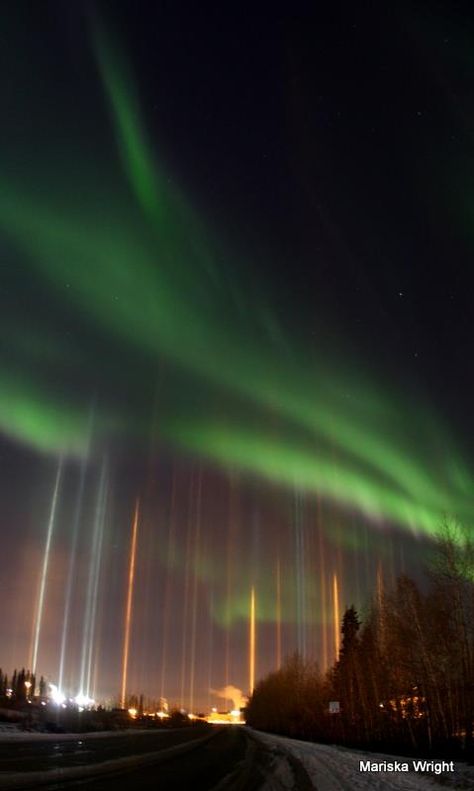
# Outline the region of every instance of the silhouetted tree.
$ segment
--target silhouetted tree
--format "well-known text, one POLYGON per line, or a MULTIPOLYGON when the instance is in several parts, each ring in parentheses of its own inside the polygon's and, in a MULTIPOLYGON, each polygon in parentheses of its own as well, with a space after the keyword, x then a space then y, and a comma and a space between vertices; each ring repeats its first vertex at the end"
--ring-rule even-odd
POLYGON ((341 648, 337 660, 324 681, 316 669, 295 655, 278 671, 271 673, 257 684, 247 708, 247 721, 255 727, 293 736, 322 739, 396 750, 433 750, 455 744, 472 753, 474 717, 474 540, 467 531, 452 525, 440 532, 429 576, 430 588, 423 592, 412 579, 400 576, 391 592, 378 586, 362 624, 354 606, 347 608, 343 616, 341 648), (340 700, 341 715, 329 716, 328 700, 340 700))
POLYGON ((461 731, 465 734, 465 748, 472 751, 474 718, 474 540, 467 529, 456 523, 446 523, 439 534, 430 572, 432 586, 431 607, 433 618, 432 641, 438 670, 441 676, 440 695, 445 710, 443 721, 446 730, 461 731))
POLYGON ((341 703, 341 722, 347 738, 355 741, 359 740, 359 726, 361 721, 360 706, 359 663, 360 659, 359 650, 360 646, 358 633, 360 626, 359 618, 355 607, 351 606, 344 613, 342 624, 342 641, 338 659, 331 675, 333 695, 341 703))
POLYGON ((17 686, 18 674, 16 668, 13 673, 11 682, 12 696, 15 700, 17 693, 17 686))
POLYGON ((270 674, 258 683, 250 699, 246 713, 247 721, 255 727, 293 736, 313 737, 321 735, 320 723, 327 705, 327 696, 322 678, 316 665, 306 663, 296 654, 286 660, 281 669, 270 674))

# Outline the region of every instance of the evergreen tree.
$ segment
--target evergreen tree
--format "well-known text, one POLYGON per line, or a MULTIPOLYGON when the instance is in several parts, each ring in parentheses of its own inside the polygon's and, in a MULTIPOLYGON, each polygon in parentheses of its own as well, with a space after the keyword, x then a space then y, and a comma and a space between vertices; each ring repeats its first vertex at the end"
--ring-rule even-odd
POLYGON ((16 698, 17 690, 17 678, 18 674, 16 668, 13 673, 11 682, 12 696, 14 698, 16 698))
POLYGON ((17 677, 16 696, 18 702, 25 702, 26 698, 26 689, 25 685, 26 675, 25 670, 23 667, 17 677))
POLYGON ((359 702, 360 650, 359 632, 360 622, 355 606, 350 606, 344 613, 342 624, 342 642, 338 660, 334 669, 333 678, 334 692, 341 705, 343 721, 347 738, 357 740, 359 736, 358 727, 361 717, 359 702))

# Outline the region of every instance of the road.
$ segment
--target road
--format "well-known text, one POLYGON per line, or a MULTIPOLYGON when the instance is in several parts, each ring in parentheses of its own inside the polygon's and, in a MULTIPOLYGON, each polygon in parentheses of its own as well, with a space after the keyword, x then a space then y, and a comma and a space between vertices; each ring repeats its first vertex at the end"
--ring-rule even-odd
MULTIPOLYGON (((62 740, 60 736, 53 740, 0 744, 0 788, 8 791, 12 789, 41 789, 50 791, 77 788, 87 791, 138 791, 149 789, 191 789, 201 791, 257 791, 271 774, 273 759, 266 746, 255 740, 246 729, 236 726, 199 726, 179 730, 117 735, 102 738, 82 736, 62 740)), ((303 791, 313 788, 302 776, 297 786, 303 791)))
POLYGON ((91 764, 133 755, 141 755, 180 744, 189 742, 209 732, 200 726, 173 730, 156 730, 148 732, 139 731, 113 734, 99 738, 100 734, 84 735, 78 734, 73 739, 69 734, 63 738, 59 735, 54 738, 49 737, 43 741, 38 737, 31 741, 23 740, 16 743, 0 741, 0 772, 41 771, 91 764))
POLYGON ((174 789, 178 791, 289 791, 366 791, 434 791, 441 787, 474 789, 474 774, 468 765, 456 764, 455 769, 436 777, 433 772, 401 771, 366 771, 360 769, 360 761, 394 760, 394 756, 388 756, 351 750, 335 746, 305 742, 253 731, 245 727, 233 726, 212 727, 204 725, 169 731, 142 732, 35 737, 0 741, 0 790, 15 791, 37 789, 41 791, 138 791, 174 789))

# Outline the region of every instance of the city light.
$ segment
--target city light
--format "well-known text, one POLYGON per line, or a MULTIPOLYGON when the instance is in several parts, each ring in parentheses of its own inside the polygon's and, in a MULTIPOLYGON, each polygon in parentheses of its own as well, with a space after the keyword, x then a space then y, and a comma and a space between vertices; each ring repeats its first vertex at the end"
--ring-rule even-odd
POLYGON ((255 686, 255 665, 256 643, 256 634, 255 619, 256 615, 255 610, 255 589, 253 586, 251 589, 250 603, 249 644, 249 686, 250 694, 252 694, 255 686))
POLYGON ((134 517, 133 521, 129 563, 127 597, 125 616, 122 669, 121 706, 125 707, 126 692, 130 638, 130 633, 132 618, 132 610, 133 594, 135 575, 135 565, 137 538, 139 511, 139 503, 137 499, 135 507, 134 517))
POLYGON ((74 701, 78 707, 89 708, 94 705, 95 701, 91 698, 83 693, 79 693, 74 699, 74 701))
POLYGON ((50 691, 49 696, 50 700, 57 705, 61 705, 65 702, 66 698, 64 694, 60 691, 56 685, 50 682, 49 687, 50 691))

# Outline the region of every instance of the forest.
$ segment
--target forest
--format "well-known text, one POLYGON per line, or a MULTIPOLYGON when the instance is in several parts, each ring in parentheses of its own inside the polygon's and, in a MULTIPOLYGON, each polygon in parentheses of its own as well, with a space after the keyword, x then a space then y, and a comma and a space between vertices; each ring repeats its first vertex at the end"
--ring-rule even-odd
POLYGON ((458 525, 445 525, 439 532, 431 561, 426 568, 425 583, 421 585, 406 576, 400 576, 390 590, 378 585, 362 616, 352 605, 344 611, 339 656, 327 673, 322 675, 317 665, 296 654, 286 660, 282 667, 261 680, 250 699, 246 716, 248 724, 256 728, 291 737, 403 754, 473 755, 474 685, 474 543, 468 530, 458 525))

